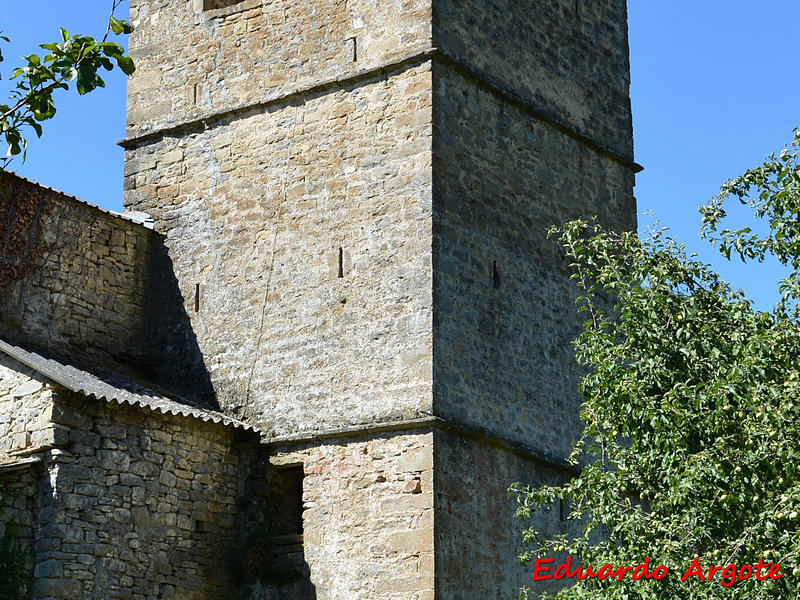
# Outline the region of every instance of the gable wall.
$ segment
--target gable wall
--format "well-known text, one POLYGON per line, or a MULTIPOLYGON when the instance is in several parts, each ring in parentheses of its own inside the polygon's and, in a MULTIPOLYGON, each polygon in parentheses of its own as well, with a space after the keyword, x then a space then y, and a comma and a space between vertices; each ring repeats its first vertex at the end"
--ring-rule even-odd
POLYGON ((0 281, 0 339, 24 341, 41 349, 74 357, 76 353, 93 362, 108 365, 120 362, 143 362, 146 356, 144 328, 148 260, 152 232, 142 226, 55 191, 37 185, 8 172, 0 171, 0 248, 4 248, 2 258, 22 261, 14 268, 21 279, 0 281), (20 216, 33 215, 25 221, 19 221, 20 216))

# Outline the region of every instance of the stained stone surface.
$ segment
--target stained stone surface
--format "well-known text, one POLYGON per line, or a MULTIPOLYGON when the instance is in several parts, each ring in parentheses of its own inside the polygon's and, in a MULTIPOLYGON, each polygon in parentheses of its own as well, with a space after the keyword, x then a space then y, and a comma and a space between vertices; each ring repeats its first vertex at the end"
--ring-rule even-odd
POLYGON ((433 343, 434 413, 453 422, 488 431, 553 458, 566 456, 580 434, 578 376, 572 343, 582 328, 575 300, 579 293, 557 242, 545 238, 548 228, 570 219, 597 216, 602 224, 620 230, 635 228, 634 176, 630 168, 603 154, 589 151, 581 141, 506 103, 446 65, 435 66, 433 170, 434 176, 433 227, 433 343))
POLYGON ((483 79, 501 87, 546 115, 631 160, 633 156, 631 112, 629 94, 630 78, 626 0, 541 0, 535 1, 469 0, 433 0, 433 45, 483 79))
POLYGON ((318 599, 372 598, 378 600, 433 600, 434 595, 434 497, 432 431, 415 434, 386 434, 369 436, 364 439, 309 445, 290 450, 277 449, 273 462, 302 464, 304 469, 304 551, 318 599))
MULTIPOLYGON (((221 122, 204 132, 185 136, 168 136, 127 151, 125 207, 152 214, 157 232, 163 234, 187 314, 221 409, 277 434, 416 416, 431 409, 432 286, 431 259, 431 83, 430 62, 392 75, 372 79, 306 100, 302 105, 288 104, 221 122)), ((168 333, 169 323, 157 329, 168 333)))
POLYGON ((133 367, 147 359, 146 291, 148 284, 149 255, 153 232, 139 223, 99 209, 68 195, 38 185, 8 172, 0 171, 0 187, 3 191, 2 201, 12 204, 34 202, 42 211, 38 245, 42 250, 28 276, 0 292, 0 339, 23 340, 42 349, 65 355, 79 355, 96 364, 133 367))

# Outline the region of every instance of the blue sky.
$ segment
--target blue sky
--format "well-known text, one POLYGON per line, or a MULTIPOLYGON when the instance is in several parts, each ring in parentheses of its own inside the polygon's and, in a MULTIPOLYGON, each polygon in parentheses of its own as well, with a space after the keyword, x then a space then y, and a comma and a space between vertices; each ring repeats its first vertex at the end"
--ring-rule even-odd
MULTIPOLYGON (((777 297, 774 283, 779 274, 774 265, 742 265, 725 261, 697 237, 700 223, 697 207, 708 200, 727 179, 760 162, 766 154, 780 149, 800 124, 800 79, 797 75, 797 25, 800 21, 800 1, 790 0, 629 0, 632 94, 636 160, 646 168, 637 177, 636 193, 641 226, 648 224, 648 210, 690 249, 712 264, 731 282, 745 289, 759 308, 768 309, 777 297)), ((27 163, 14 162, 13 169, 28 177, 116 211, 121 208, 122 152, 114 143, 124 135, 125 77, 113 72, 107 79, 107 87, 80 99, 74 92, 59 97, 59 114, 46 127, 43 139, 31 141, 27 163)), ((6 62, 0 64, 3 74, 17 64, 15 57, 35 51, 37 44, 55 40, 61 25, 71 32, 102 36, 111 0, 45 1, 46 10, 31 10, 29 3, 1 0, 0 29, 13 40, 13 47, 4 47, 6 62)), ((5 99, 8 81, 0 81, 0 91, 5 99)), ((122 15, 127 16, 127 4, 122 5, 122 15)))

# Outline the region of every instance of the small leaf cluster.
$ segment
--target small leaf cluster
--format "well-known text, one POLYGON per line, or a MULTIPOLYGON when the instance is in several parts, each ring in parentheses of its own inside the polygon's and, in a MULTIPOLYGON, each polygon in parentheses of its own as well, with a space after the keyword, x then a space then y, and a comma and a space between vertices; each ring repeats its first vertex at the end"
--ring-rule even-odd
MULTIPOLYGON (((603 230, 595 221, 574 221, 550 231, 562 245, 583 295, 577 301, 588 318, 575 346, 577 359, 587 369, 580 385, 584 434, 570 458, 579 468, 579 474, 563 485, 514 485, 511 490, 518 502, 517 517, 526 520, 564 501, 576 526, 570 534, 548 535, 531 526, 523 533, 529 548, 521 557, 523 562, 564 552, 586 565, 636 565, 649 556, 651 565, 667 565, 671 575, 660 581, 584 580, 544 598, 628 600, 796 598, 800 589, 800 325, 795 314, 780 307, 772 312, 757 312, 741 291, 734 290, 708 266, 698 261, 662 229, 651 230, 647 236, 603 230), (772 581, 744 581, 728 587, 695 579, 679 580, 696 556, 702 565, 752 564, 761 559, 782 565, 785 577, 772 581)), ((754 241, 749 232, 721 231, 719 245, 756 258, 774 252, 792 265, 800 265, 800 240, 796 208, 798 172, 797 155, 789 149, 729 184, 704 212, 710 232, 723 215, 722 199, 727 195, 741 198, 757 189, 756 207, 771 220, 772 235, 754 241)), ((796 273, 784 287, 786 304, 797 299, 796 273)))
MULTIPOLYGON (((13 70, 10 78, 16 81, 16 87, 12 90, 8 105, 0 103, 0 133, 8 147, 5 158, 0 160, 0 166, 5 167, 13 157, 20 155, 24 158, 27 145, 25 130, 30 129, 40 138, 43 132, 41 123, 52 118, 57 113, 53 95, 58 89, 68 90, 73 82, 79 94, 83 95, 106 85, 100 73, 118 68, 128 76, 135 71, 134 63, 120 44, 107 40, 109 34, 129 34, 133 28, 125 21, 114 17, 113 11, 121 0, 115 0, 105 36, 100 40, 84 35, 71 35, 62 27, 59 41, 40 45, 46 53, 23 56, 24 65, 13 70)), ((0 41, 8 42, 8 37, 0 36, 0 41)), ((0 63, 4 59, 0 52, 0 63)))
POLYGON ((800 150, 800 129, 795 129, 793 141, 778 153, 769 155, 762 164, 727 182, 711 203, 701 208, 703 219, 702 235, 719 248, 722 254, 728 258, 733 254, 744 260, 762 261, 769 255, 776 257, 782 265, 791 267, 791 274, 780 283, 783 297, 779 310, 798 311, 797 300, 800 295, 800 163, 798 158, 800 150), (765 235, 756 234, 748 227, 735 230, 719 227, 727 215, 724 204, 731 198, 752 209, 756 219, 766 220, 770 231, 765 235))

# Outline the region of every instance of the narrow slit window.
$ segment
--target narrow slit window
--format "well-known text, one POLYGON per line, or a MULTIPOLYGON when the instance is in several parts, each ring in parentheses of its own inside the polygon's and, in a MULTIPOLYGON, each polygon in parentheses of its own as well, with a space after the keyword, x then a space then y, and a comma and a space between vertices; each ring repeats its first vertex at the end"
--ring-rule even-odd
POLYGON ((339 278, 343 278, 344 276, 343 265, 343 248, 339 246, 338 253, 338 273, 337 277, 339 278))
POLYGON ((497 268, 497 262, 494 260, 492 270, 492 283, 494 289, 499 289, 501 282, 500 275, 497 268))
POLYGON ((200 285, 198 282, 195 286, 194 305, 194 312, 199 312, 200 306, 200 285))
POLYGON ((348 40, 351 62, 358 62, 358 46, 357 37, 353 37, 348 40))

